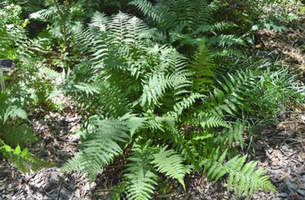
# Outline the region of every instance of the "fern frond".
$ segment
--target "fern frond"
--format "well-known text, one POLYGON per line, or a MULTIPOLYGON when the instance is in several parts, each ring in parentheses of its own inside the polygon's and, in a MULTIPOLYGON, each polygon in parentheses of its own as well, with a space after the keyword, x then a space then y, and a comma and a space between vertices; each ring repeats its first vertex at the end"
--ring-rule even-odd
POLYGON ((224 151, 219 157, 218 154, 219 149, 217 149, 212 160, 206 161, 204 166, 208 168, 208 172, 207 176, 211 179, 215 179, 216 181, 221 177, 228 173, 229 174, 228 179, 228 183, 227 187, 229 192, 233 182, 234 192, 240 196, 244 190, 247 197, 249 193, 253 197, 253 193, 257 191, 258 187, 260 187, 264 190, 277 192, 273 185, 269 180, 268 176, 262 176, 265 171, 263 168, 261 168, 255 171, 255 167, 257 166, 257 162, 252 161, 246 164, 245 165, 245 161, 247 156, 241 157, 238 155, 228 161, 224 163, 227 152, 228 151, 224 151))
POLYGON ((203 129, 207 128, 220 127, 229 127, 228 123, 225 120, 225 119, 217 114, 218 115, 211 114, 204 112, 199 112, 199 113, 195 115, 193 123, 197 125, 200 125, 203 129))
POLYGON ((14 120, 14 122, 13 123, 9 123, 7 122, 1 125, 0 130, 3 134, 2 133, 1 139, 2 139, 9 145, 15 147, 19 145, 23 148, 24 147, 37 141, 38 140, 33 133, 29 127, 25 124, 21 124, 20 120, 14 120))
POLYGON ((218 82, 222 89, 220 89, 214 86, 212 87, 214 88, 213 93, 210 93, 210 102, 205 103, 209 108, 214 115, 224 116, 225 112, 233 116, 240 111, 244 109, 246 110, 249 109, 244 101, 246 96, 249 92, 253 86, 255 75, 251 71, 247 70, 246 72, 241 71, 237 71, 235 75, 228 74, 228 78, 225 77, 223 82, 218 81, 218 82))
POLYGON ((222 146, 225 143, 226 146, 231 147, 233 143, 234 142, 240 145, 243 150, 243 144, 244 140, 243 135, 245 127, 245 124, 239 120, 238 120, 233 124, 234 125, 230 124, 229 128, 226 128, 221 131, 221 135, 220 133, 215 139, 215 141, 219 142, 222 146))
POLYGON ((212 30, 216 32, 217 31, 218 31, 222 32, 226 30, 234 27, 238 27, 235 23, 231 22, 223 21, 219 21, 221 22, 217 22, 212 25, 213 29, 212 30))
POLYGON ((116 156, 123 152, 120 143, 124 143, 129 137, 126 133, 128 129, 125 122, 121 121, 117 119, 105 119, 103 120, 95 120, 92 125, 98 128, 93 128, 93 129, 84 133, 82 139, 81 148, 74 159, 69 160, 63 167, 60 171, 73 170, 82 171, 89 174, 88 175, 91 181, 100 172, 100 168, 110 163, 114 158, 116 156))
POLYGON ((123 13, 120 12, 112 18, 110 23, 109 24, 109 28, 110 30, 113 34, 114 38, 113 42, 120 44, 124 43, 125 44, 134 44, 139 38, 141 32, 148 30, 147 26, 140 19, 136 17, 133 17, 127 14, 123 13))
POLYGON ((207 89, 206 88, 206 84, 210 83, 212 82, 211 77, 215 76, 214 75, 212 71, 215 66, 215 65, 212 59, 209 54, 209 52, 206 46, 205 47, 205 43, 204 39, 203 39, 201 44, 198 49, 198 51, 196 51, 192 57, 193 59, 189 64, 193 73, 193 82, 194 80, 193 90, 197 92, 202 92, 207 89))
POLYGON ((198 93, 191 93, 189 96, 185 97, 180 101, 179 101, 173 106, 174 110, 174 113, 177 118, 182 114, 183 110, 185 110, 189 108, 191 108, 191 106, 195 103, 196 99, 200 99, 206 96, 203 95, 198 93))
POLYGON ((105 13, 103 13, 96 11, 92 17, 90 22, 89 27, 93 27, 97 28, 100 32, 103 32, 107 30, 107 25, 109 22, 109 20, 105 13))
POLYGON ((129 3, 130 5, 134 5, 141 11, 146 15, 148 15, 152 20, 156 22, 161 23, 162 19, 162 16, 160 16, 160 12, 153 6, 151 2, 144 0, 134 0, 129 3))
POLYGON ((52 6, 47 9, 44 9, 31 14, 30 14, 29 18, 32 19, 38 20, 46 22, 52 22, 50 23, 57 21, 55 20, 59 18, 59 17, 57 13, 57 10, 55 6, 52 6))
POLYGON ((176 152, 172 149, 168 150, 166 150, 167 147, 162 148, 157 154, 154 154, 154 159, 151 163, 156 165, 158 171, 178 180, 183 186, 185 190, 185 184, 183 179, 185 175, 189 173, 190 171, 190 166, 184 165, 183 162, 183 158, 176 152))
POLYGON ((154 191, 154 187, 157 183, 156 181, 158 177, 156 173, 151 164, 153 150, 149 148, 140 149, 138 148, 134 148, 133 151, 128 159, 131 162, 126 165, 128 167, 125 171, 126 173, 124 177, 128 183, 127 190, 127 197, 133 200, 151 199, 150 198, 154 191))
POLYGON ((234 45, 238 45, 245 46, 245 44, 243 40, 239 38, 234 35, 218 35, 220 36, 215 36, 208 39, 207 44, 208 47, 214 44, 215 44, 219 47, 222 47, 234 45))
POLYGON ((153 74, 149 79, 147 85, 144 85, 143 89, 143 93, 141 103, 142 108, 147 102, 149 104, 147 105, 155 104, 153 105, 158 105, 160 104, 158 100, 165 92, 165 91, 169 84, 168 79, 162 74, 153 74))

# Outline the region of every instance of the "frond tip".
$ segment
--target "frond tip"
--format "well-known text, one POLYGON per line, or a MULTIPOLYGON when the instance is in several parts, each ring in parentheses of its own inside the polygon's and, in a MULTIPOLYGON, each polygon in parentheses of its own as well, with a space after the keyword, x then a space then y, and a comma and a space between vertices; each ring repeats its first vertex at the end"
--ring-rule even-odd
POLYGON ((155 154, 154 155, 154 160, 151 162, 156 165, 158 171, 178 180, 183 186, 185 190, 185 184, 183 179, 185 175, 186 174, 190 172, 190 166, 184 165, 183 162, 183 158, 176 152, 172 149, 168 150, 166 150, 166 146, 165 148, 161 149, 159 153, 155 154))
POLYGON ((157 183, 156 181, 158 177, 155 172, 150 162, 151 162, 151 149, 141 149, 135 148, 132 153, 130 158, 127 160, 131 161, 133 161, 126 165, 129 167, 126 170, 127 173, 124 176, 128 183, 129 183, 127 187, 128 194, 128 198, 132 200, 136 200, 149 199, 155 188, 154 187, 157 183))
MULTIPOLYGON (((247 156, 240 157, 240 155, 238 155, 228 161, 228 162, 224 163, 227 151, 225 151, 219 158, 214 161, 206 161, 206 167, 209 168, 207 173, 208 178, 217 180, 224 175, 228 173, 229 175, 228 177, 227 188, 229 192, 233 182, 234 192, 240 196, 244 190, 246 197, 250 193, 252 197, 254 192, 257 192, 258 187, 264 190, 269 191, 277 192, 276 190, 270 181, 268 176, 262 176, 266 169, 262 168, 255 170, 258 162, 251 161, 251 162, 244 164, 247 156)), ((219 154, 217 153, 219 149, 218 148, 215 154, 219 154)))

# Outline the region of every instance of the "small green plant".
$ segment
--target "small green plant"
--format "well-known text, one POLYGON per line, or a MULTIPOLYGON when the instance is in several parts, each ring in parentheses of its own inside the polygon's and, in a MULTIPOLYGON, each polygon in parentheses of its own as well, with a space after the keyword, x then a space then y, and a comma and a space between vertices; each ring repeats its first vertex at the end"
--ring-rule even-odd
POLYGON ((25 110, 22 109, 17 99, 10 97, 10 94, 6 91, 0 91, 0 124, 1 122, 0 131, 0 152, 13 164, 23 173, 29 173, 32 169, 32 171, 36 171, 44 167, 48 167, 56 165, 50 162, 44 161, 35 156, 32 156, 27 146, 37 141, 36 137, 24 121, 28 121, 28 119, 25 110))

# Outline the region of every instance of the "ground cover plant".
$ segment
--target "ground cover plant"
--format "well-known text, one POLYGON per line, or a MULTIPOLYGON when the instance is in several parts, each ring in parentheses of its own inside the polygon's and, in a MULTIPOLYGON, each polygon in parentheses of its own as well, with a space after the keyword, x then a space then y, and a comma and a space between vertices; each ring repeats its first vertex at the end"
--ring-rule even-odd
MULTIPOLYGON (((275 121, 278 113, 303 103, 304 95, 302 87, 286 68, 275 64, 275 60, 262 60, 249 56, 253 52, 245 50, 255 43, 254 32, 258 27, 256 23, 257 17, 265 15, 264 8, 250 11, 254 5, 268 6, 277 3, 273 1, 233 1, 241 12, 233 12, 230 19, 220 13, 231 12, 230 7, 225 7, 232 1, 192 1, 188 0, 170 1, 156 1, 136 0, 128 2, 122 1, 103 1, 103 7, 114 9, 112 13, 105 13, 98 4, 91 1, 29 1, 26 7, 33 10, 28 19, 22 19, 22 7, 6 1, 1 4, 1 15, 6 19, 2 23, 0 56, 11 59, 15 59, 18 70, 7 76, 6 87, 1 90, 2 100, 0 114, 0 119, 5 125, 9 115, 11 123, 1 130, 1 151, 12 163, 9 152, 23 162, 15 164, 26 173, 32 165, 22 160, 28 155, 26 146, 35 141, 35 137, 30 141, 12 139, 4 136, 17 136, 8 128, 26 127, 26 106, 52 106, 51 97, 61 94, 68 96, 78 107, 78 111, 82 116, 82 126, 77 132, 81 138, 75 157, 68 160, 62 167, 61 171, 84 171, 92 182, 102 169, 119 157, 123 157, 125 167, 123 179, 116 191, 112 193, 112 199, 119 199, 122 192, 130 199, 150 199, 161 180, 160 173, 177 180, 185 189, 184 176, 193 171, 206 174, 210 181, 226 178, 228 190, 233 187, 236 194, 252 195, 260 188, 264 190, 277 192, 262 168, 256 168, 258 162, 247 160, 244 147, 244 139, 253 137, 253 132, 257 127, 275 121), (27 34, 35 24, 41 24, 40 31, 30 38, 27 34), (16 101, 20 107, 12 111, 6 109, 16 105, 16 101), (239 13, 249 14, 248 22, 239 13), (118 7, 123 8, 126 12, 118 11, 118 7)), ((35 162, 45 163, 39 166, 48 166, 54 164, 42 161, 35 157, 35 162)), ((284 26, 273 23, 273 29, 284 26)))

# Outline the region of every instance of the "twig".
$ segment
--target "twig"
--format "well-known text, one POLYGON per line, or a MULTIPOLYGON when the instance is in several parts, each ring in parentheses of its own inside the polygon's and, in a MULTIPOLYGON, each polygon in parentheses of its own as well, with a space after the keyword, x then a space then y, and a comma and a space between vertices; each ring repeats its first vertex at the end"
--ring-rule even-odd
POLYGON ((60 179, 59 188, 57 195, 57 196, 56 200, 59 200, 60 198, 60 192, 62 188, 63 182, 67 175, 67 173, 65 173, 65 175, 60 179))

